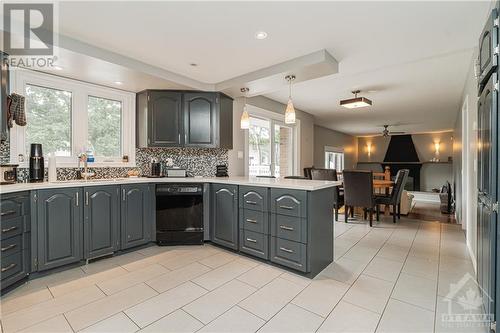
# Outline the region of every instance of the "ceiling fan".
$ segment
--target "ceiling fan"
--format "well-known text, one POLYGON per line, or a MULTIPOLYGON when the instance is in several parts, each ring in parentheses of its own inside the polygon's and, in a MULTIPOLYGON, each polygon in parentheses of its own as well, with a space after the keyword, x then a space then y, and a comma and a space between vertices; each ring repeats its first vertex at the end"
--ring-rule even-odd
POLYGON ((382 132, 382 136, 385 137, 389 137, 390 135, 399 134, 403 134, 406 132, 400 131, 389 131, 388 127, 391 126, 396 126, 394 125, 382 125, 384 128, 382 132))

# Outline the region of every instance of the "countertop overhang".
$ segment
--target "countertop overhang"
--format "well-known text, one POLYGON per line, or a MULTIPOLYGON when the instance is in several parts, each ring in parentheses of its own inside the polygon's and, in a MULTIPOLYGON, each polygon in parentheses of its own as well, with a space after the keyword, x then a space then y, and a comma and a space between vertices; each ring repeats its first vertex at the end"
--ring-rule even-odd
POLYGON ((228 184, 244 186, 254 186, 291 189, 313 191, 342 185, 341 181, 329 181, 311 180, 293 179, 271 178, 245 177, 199 177, 177 178, 156 178, 138 177, 136 178, 121 178, 99 179, 61 181, 51 182, 29 183, 21 183, 4 185, 0 185, 0 194, 5 194, 24 191, 59 188, 95 186, 115 185, 141 183, 154 183, 158 184, 165 183, 205 183, 228 184))

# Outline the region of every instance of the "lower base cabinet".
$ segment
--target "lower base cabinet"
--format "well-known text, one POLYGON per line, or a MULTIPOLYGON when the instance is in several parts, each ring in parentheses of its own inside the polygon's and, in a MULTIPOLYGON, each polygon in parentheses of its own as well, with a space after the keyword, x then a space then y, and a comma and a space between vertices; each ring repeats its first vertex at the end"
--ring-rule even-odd
POLYGON ((152 238, 152 224, 154 220, 154 216, 153 212, 154 208, 154 185, 144 184, 134 184, 130 185, 121 185, 121 249, 126 249, 148 243, 152 238))
POLYGON ((247 230, 240 230, 240 251, 260 258, 268 260, 269 258, 269 236, 264 234, 247 230))
POLYGON ((238 249, 238 185, 212 184, 211 189, 211 221, 212 241, 217 244, 236 250, 238 249))
POLYGON ((36 266, 38 271, 42 271, 77 262, 83 259, 83 211, 82 188, 63 188, 61 189, 39 190, 36 195, 37 250, 36 259, 36 266))
POLYGON ((275 237, 271 237, 271 249, 270 253, 271 257, 270 260, 275 263, 298 270, 303 272, 307 272, 307 246, 304 244, 275 237))

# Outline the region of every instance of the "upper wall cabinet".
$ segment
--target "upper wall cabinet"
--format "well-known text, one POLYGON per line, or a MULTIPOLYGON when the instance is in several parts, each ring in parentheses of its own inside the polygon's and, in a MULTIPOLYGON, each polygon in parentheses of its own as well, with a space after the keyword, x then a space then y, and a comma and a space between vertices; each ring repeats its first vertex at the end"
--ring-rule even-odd
POLYGON ((1 116, 0 125, 0 143, 8 139, 9 131, 7 123, 7 97, 9 94, 9 70, 7 58, 8 57, 6 53, 0 51, 0 118, 1 116))
POLYGON ((149 147, 195 147, 232 149, 232 115, 233 107, 231 98, 221 93, 215 92, 148 90, 138 93, 137 98, 137 144, 138 148, 149 147))

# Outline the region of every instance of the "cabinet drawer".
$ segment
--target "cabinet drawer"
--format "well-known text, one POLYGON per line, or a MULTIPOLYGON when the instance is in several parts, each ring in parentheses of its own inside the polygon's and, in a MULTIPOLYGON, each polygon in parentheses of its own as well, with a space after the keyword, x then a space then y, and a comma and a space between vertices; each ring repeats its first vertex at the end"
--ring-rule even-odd
POLYGON ((22 235, 18 235, 4 240, 3 239, 1 243, 0 256, 3 258, 10 255, 20 251, 22 250, 22 235))
POLYGON ((23 266, 22 265, 22 252, 18 252, 11 255, 4 257, 2 255, 1 268, 1 279, 3 280, 16 274, 22 271, 23 266))
POLYGON ((306 202, 307 198, 307 191, 301 191, 280 189, 276 189, 272 188, 271 191, 272 200, 271 202, 272 208, 272 212, 276 214, 301 217, 304 218, 307 216, 307 206, 306 202))
POLYGON ((5 199, 0 202, 0 217, 3 221, 4 220, 10 219, 18 217, 22 215, 22 204, 13 199, 5 199))
POLYGON ((23 230, 23 218, 24 217, 20 216, 14 219, 2 220, 0 224, 1 226, 0 230, 1 232, 1 239, 3 240, 8 238, 14 236, 21 234, 23 230))
POLYGON ((240 207, 247 209, 259 211, 264 212, 268 212, 268 189, 264 187, 256 187, 240 186, 239 192, 240 198, 240 207))
POLYGON ((272 214, 271 231, 271 236, 277 237, 288 240, 305 243, 307 242, 307 220, 303 219, 299 217, 282 215, 276 214, 272 214))
POLYGON ((268 259, 269 236, 267 235, 246 230, 241 230, 240 235, 240 251, 246 253, 265 259, 268 259))
POLYGON ((245 230, 247 230, 264 234, 269 234, 268 219, 268 213, 245 209, 242 209, 240 214, 241 220, 241 224, 245 230))
POLYGON ((307 248, 305 244, 300 243, 282 239, 275 237, 271 237, 271 261, 303 272, 307 272, 307 264, 306 266, 307 256, 307 248))

